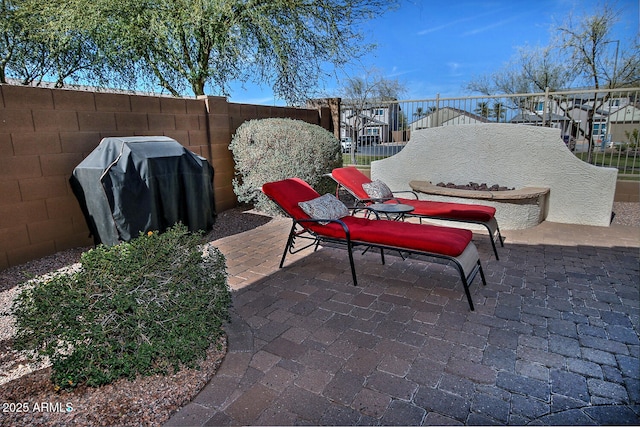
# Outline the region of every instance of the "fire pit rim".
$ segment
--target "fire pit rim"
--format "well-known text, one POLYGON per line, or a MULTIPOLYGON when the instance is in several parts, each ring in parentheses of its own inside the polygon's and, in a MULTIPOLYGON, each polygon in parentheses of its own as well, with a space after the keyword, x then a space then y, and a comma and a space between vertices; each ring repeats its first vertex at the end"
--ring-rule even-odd
POLYGON ((412 180, 408 185, 415 191, 427 194, 452 197, 468 198, 472 199, 502 201, 532 199, 536 199, 549 193, 550 189, 547 187, 525 187, 513 190, 491 191, 460 189, 437 186, 429 181, 412 180))

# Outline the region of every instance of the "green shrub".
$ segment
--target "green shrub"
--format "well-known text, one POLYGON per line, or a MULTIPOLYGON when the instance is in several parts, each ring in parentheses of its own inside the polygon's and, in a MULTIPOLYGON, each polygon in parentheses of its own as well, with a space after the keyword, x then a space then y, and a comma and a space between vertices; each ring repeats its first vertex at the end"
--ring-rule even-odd
POLYGON ((304 179, 321 194, 334 191, 335 185, 332 180, 323 175, 342 165, 342 157, 340 143, 334 135, 319 126, 296 120, 277 118, 271 119, 252 120, 244 123, 238 128, 229 147, 233 152, 237 173, 233 183, 234 191, 240 202, 253 202, 256 209, 272 214, 279 213, 278 209, 259 190, 264 183, 293 177, 304 179))
POLYGON ((185 366, 193 368, 206 357, 206 351, 222 334, 222 323, 228 319, 228 307, 231 300, 227 284, 224 257, 215 247, 201 246, 202 238, 200 234, 190 234, 184 225, 179 224, 161 234, 148 232, 129 242, 109 247, 100 246, 82 254, 80 268, 75 271, 60 273, 46 279, 38 279, 18 296, 13 307, 17 331, 14 344, 15 349, 34 351, 37 355, 50 357, 52 364, 52 382, 63 389, 82 384, 97 386, 109 383, 121 377, 133 379, 139 374, 169 373, 185 366))

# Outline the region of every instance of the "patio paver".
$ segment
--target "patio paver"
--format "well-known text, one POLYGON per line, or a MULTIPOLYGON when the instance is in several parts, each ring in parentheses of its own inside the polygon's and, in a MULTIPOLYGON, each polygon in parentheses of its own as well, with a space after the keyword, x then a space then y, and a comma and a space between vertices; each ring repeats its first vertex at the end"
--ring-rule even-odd
POLYGON ((233 295, 232 321, 226 328, 229 338, 229 351, 217 374, 198 396, 173 416, 166 425, 390 425, 497 424, 566 425, 640 425, 640 281, 639 268, 640 228, 617 226, 607 228, 546 223, 532 229, 503 232, 507 239, 497 262, 492 257, 492 249, 482 236, 475 237, 488 282, 483 288, 476 279, 471 288, 476 311, 470 312, 456 271, 448 266, 411 258, 404 260, 390 252, 383 267, 377 254, 355 255, 359 286, 353 287, 345 250, 331 246, 287 257, 285 268, 277 269, 290 225, 288 220, 274 220, 256 229, 215 242, 227 258, 233 295))

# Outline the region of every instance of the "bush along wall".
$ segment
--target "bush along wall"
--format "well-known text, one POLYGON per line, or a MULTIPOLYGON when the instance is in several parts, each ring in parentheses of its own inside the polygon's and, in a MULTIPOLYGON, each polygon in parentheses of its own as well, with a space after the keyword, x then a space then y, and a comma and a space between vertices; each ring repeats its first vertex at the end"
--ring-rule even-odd
POLYGON ((339 142, 334 135, 319 126, 296 120, 275 118, 271 119, 252 120, 242 124, 237 130, 228 149, 232 151, 236 166, 236 176, 233 181, 233 187, 239 201, 253 203, 257 209, 270 214, 279 214, 276 206, 258 191, 264 183, 288 178, 297 177, 305 180, 321 194, 335 191, 335 184, 324 175, 342 165, 342 156, 339 142))
POLYGON ((202 244, 202 234, 191 234, 184 225, 178 224, 163 233, 150 232, 128 242, 110 247, 99 246, 83 254, 79 269, 36 279, 18 295, 12 310, 16 318, 15 349, 33 351, 39 357, 48 356, 52 363, 52 382, 60 388, 71 388, 81 384, 97 386, 112 382, 121 377, 133 379, 138 375, 167 374, 186 366, 193 368, 206 357, 206 350, 223 334, 222 325, 227 319, 231 298, 228 286, 224 257, 218 249, 202 244))

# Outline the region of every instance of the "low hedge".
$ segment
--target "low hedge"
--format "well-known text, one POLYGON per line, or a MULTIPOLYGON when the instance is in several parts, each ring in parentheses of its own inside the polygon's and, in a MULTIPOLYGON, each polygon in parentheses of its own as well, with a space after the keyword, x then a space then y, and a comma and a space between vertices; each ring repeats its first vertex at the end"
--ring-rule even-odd
POLYGON ((110 247, 99 246, 83 254, 79 269, 35 280, 17 298, 13 306, 17 331, 14 342, 14 349, 34 352, 39 357, 48 356, 52 363, 52 382, 60 388, 70 388, 82 384, 97 386, 112 382, 121 377, 133 379, 138 375, 167 374, 183 366, 196 367, 206 356, 206 350, 223 334, 222 325, 228 318, 228 309, 231 299, 227 283, 224 256, 215 248, 202 245, 202 235, 189 233, 184 225, 179 224, 162 233, 150 232, 128 242, 110 247))

